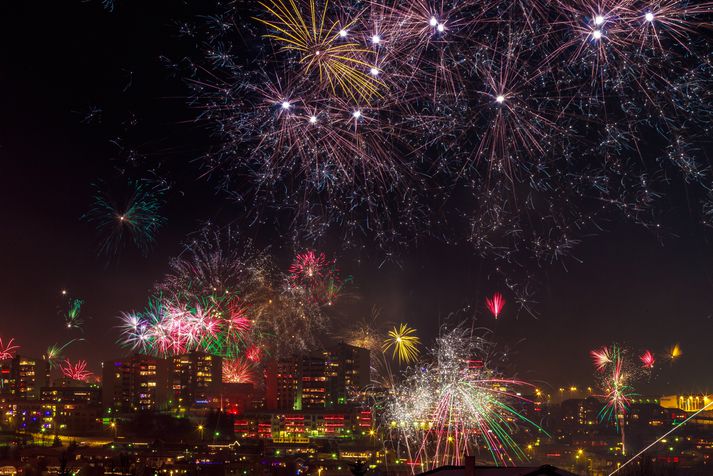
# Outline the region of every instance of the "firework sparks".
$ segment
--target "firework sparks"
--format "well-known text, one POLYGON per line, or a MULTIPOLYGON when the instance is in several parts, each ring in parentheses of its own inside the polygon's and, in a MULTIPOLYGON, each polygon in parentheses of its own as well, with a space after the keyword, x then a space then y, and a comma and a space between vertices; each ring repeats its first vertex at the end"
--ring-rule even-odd
POLYGON ((95 185, 95 201, 92 209, 82 217, 89 222, 94 224, 103 237, 100 247, 100 254, 115 255, 129 242, 146 255, 155 241, 158 230, 162 227, 166 220, 160 213, 163 203, 164 190, 156 186, 151 186, 145 182, 128 182, 128 187, 124 194, 115 197, 101 184, 95 185))
POLYGON ((70 298, 68 303, 68 307, 64 315, 66 327, 70 329, 80 329, 83 322, 80 318, 81 311, 84 301, 80 299, 74 298, 70 298))
POLYGON ((677 359, 682 355, 682 351, 680 345, 677 343, 670 348, 669 353, 669 359, 673 361, 677 359))
POLYGON ((652 352, 648 350, 647 350, 639 357, 642 364, 642 367, 646 369, 652 369, 654 366, 655 362, 655 358, 652 352))
POLYGON ((83 360, 79 360, 75 363, 72 363, 68 358, 60 365, 60 369, 63 375, 68 378, 73 380, 85 382, 93 376, 93 373, 87 370, 87 362, 83 360))
POLYGON ((12 359, 14 357, 17 350, 19 346, 14 344, 14 338, 10 339, 4 343, 0 337, 0 361, 12 359))
POLYGON ((222 234, 209 230, 204 230, 191 241, 182 255, 171 261, 169 274, 155 286, 156 292, 143 312, 131 312, 122 314, 122 343, 135 350, 164 356, 199 350, 228 359, 244 357, 253 362, 259 361, 263 350, 273 355, 278 355, 312 348, 327 324, 327 318, 309 290, 302 286, 295 286, 287 276, 276 269, 264 253, 256 252, 249 242, 241 242, 228 231, 222 234))
POLYGON ((503 296, 499 293, 495 293, 492 297, 486 299, 486 306, 496 320, 498 318, 504 307, 506 302, 503 296))
POLYGON ((385 353, 392 351, 392 358, 398 358, 399 363, 410 363, 416 360, 419 354, 418 346, 420 342, 415 329, 410 327, 403 323, 387 332, 388 338, 382 343, 382 351, 385 353))
POLYGON ((608 347, 603 347, 600 349, 591 351, 590 354, 594 362, 595 367, 598 371, 603 372, 609 364, 613 363, 613 350, 608 347))
POLYGON ((250 361, 238 358, 239 359, 225 360, 223 362, 223 383, 254 383, 254 371, 250 361))
POLYGON ((463 458, 481 445, 486 446, 496 464, 511 465, 517 459, 525 460, 526 456, 513 437, 519 423, 529 424, 539 430, 538 426, 521 415, 516 408, 517 402, 525 401, 515 389, 530 385, 519 380, 503 378, 487 365, 472 366, 470 361, 484 359, 491 345, 467 331, 457 328, 441 336, 431 353, 433 362, 412 369, 403 383, 398 385, 387 406, 387 426, 405 442, 414 472, 449 464, 462 464, 463 458))

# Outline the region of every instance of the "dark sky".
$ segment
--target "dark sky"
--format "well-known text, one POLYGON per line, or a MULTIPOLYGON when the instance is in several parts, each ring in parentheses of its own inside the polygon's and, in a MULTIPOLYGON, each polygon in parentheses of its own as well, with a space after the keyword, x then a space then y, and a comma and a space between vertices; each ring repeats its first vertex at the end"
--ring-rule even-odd
MULTIPOLYGON (((208 218, 230 221, 234 211, 201 175, 195 159, 205 138, 188 122, 194 113, 184 106, 185 87, 161 66, 159 56, 173 50, 177 40, 173 20, 189 13, 181 1, 125 0, 110 14, 98 2, 62 1, 58 2, 1 2, 0 11, 0 156, 2 184, 0 188, 0 271, 0 337, 14 337, 25 353, 39 355, 50 344, 81 336, 67 331, 58 312, 62 289, 86 300, 84 341, 69 349, 72 358, 86 358, 94 370, 101 359, 126 352, 116 345, 118 312, 142 307, 152 283, 161 277, 169 257, 180 251, 181 240, 208 218), (128 248, 114 263, 96 255, 96 231, 79 217, 91 206, 92 182, 131 173, 126 152, 109 141, 114 138, 141 154, 140 166, 168 170, 173 184, 165 214, 169 219, 148 259, 128 248), (101 122, 82 124, 91 106, 103 109, 101 122), (134 114, 138 124, 127 132, 124 125, 134 114)), ((664 231, 659 237, 633 225, 607 222, 605 233, 585 239, 569 260, 532 270, 539 282, 534 296, 537 319, 510 306, 497 323, 483 313, 483 295, 497 290, 487 276, 488 264, 478 260, 468 248, 427 242, 403 253, 398 263, 383 263, 379 253, 343 253, 339 267, 355 277, 354 299, 344 311, 351 318, 366 315, 374 304, 382 308, 384 319, 410 321, 428 342, 436 333, 439 323, 450 313, 471 304, 478 312, 478 324, 496 330, 496 341, 514 349, 514 366, 521 377, 554 385, 591 384, 589 349, 617 341, 637 349, 649 348, 658 353, 679 341, 685 355, 672 366, 661 361, 652 382, 641 391, 713 391, 713 346, 713 250, 710 239, 686 205, 685 190, 674 190, 663 219, 664 231)), ((271 242, 284 266, 288 255, 279 243, 271 242)))

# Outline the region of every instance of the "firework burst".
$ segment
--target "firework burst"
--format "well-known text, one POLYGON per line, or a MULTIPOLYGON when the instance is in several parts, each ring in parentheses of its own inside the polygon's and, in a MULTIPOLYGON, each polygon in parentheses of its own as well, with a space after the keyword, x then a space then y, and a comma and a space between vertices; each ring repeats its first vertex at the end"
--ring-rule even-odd
POLYGON ((14 357, 19 346, 14 344, 14 338, 10 339, 4 343, 0 337, 0 361, 12 359, 14 357))
POLYGON ((60 369, 63 375, 68 378, 73 380, 85 382, 93 376, 93 373, 87 370, 87 362, 83 360, 79 360, 73 364, 68 358, 60 365, 60 369))
POLYGON ((94 224, 99 232, 103 236, 99 249, 101 254, 116 255, 129 241, 144 254, 148 253, 156 238, 157 233, 166 220, 160 213, 164 200, 164 189, 141 181, 130 181, 122 194, 115 195, 107 189, 105 184, 98 184, 94 185, 95 191, 94 204, 91 210, 82 217, 87 221, 94 224))
POLYGON ((223 383, 255 383, 255 379, 253 365, 249 360, 238 358, 239 359, 225 360, 223 362, 223 383))
POLYGON ((506 302, 503 296, 499 293, 495 293, 492 297, 486 298, 486 306, 496 320, 498 318, 504 307, 506 302))
POLYGON ((404 443, 414 472, 449 464, 462 464, 465 456, 477 451, 480 446, 485 446, 496 464, 508 465, 527 458, 513 437, 521 422, 541 432, 538 426, 524 417, 517 409, 518 402, 526 401, 516 389, 529 387, 527 383, 514 379, 503 378, 487 364, 475 366, 470 362, 485 360, 492 344, 464 329, 456 328, 439 337, 431 354, 431 362, 412 369, 402 384, 398 384, 387 406, 387 425, 404 443))
POLYGON ((420 352, 418 348, 420 340, 416 334, 416 329, 410 327, 406 324, 403 323, 387 332, 387 338, 382 345, 382 350, 385 354, 391 350, 393 359, 398 359, 398 363, 407 364, 413 362, 417 359, 420 352))

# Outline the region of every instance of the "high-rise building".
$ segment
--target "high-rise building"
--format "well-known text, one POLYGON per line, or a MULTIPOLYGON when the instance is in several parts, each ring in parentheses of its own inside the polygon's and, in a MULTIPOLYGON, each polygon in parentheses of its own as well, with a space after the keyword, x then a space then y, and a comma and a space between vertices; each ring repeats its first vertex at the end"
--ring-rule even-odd
POLYGON ((103 377, 102 400, 105 409, 111 408, 118 412, 128 412, 160 409, 166 407, 171 401, 169 364, 166 360, 144 355, 137 354, 127 358, 105 361, 103 365, 103 377))
POLYGON ((269 366, 266 376, 267 409, 297 410, 323 408, 327 408, 346 403, 350 395, 369 384, 369 350, 341 343, 326 350, 299 357, 282 359, 273 367, 275 376, 271 374, 272 370, 269 366))
POLYGON ((17 355, 11 360, 5 362, 0 368, 0 393, 4 395, 11 395, 17 398, 24 399, 35 399, 39 398, 40 388, 49 385, 49 364, 44 360, 17 355))
POLYGON ((211 397, 219 393, 222 380, 222 359, 202 352, 191 352, 191 353, 175 356, 171 360, 171 383, 174 402, 179 406, 189 407, 208 404, 211 397))

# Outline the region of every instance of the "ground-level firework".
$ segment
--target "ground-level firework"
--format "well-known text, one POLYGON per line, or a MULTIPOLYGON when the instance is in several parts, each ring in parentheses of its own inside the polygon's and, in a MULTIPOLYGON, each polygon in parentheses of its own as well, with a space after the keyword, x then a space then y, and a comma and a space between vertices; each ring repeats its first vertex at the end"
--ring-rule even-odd
POLYGON ((516 441, 518 429, 524 428, 537 433, 545 431, 524 416, 516 407, 527 401, 521 394, 521 389, 531 386, 524 381, 502 377, 486 360, 492 345, 467 329, 457 328, 446 332, 438 338, 430 356, 430 361, 410 368, 402 383, 397 384, 388 402, 384 423, 397 441, 397 446, 417 472, 448 464, 462 464, 465 456, 478 453, 483 447, 496 465, 509 465, 528 459, 516 441), (484 365, 471 365, 476 361, 484 361, 484 365))

